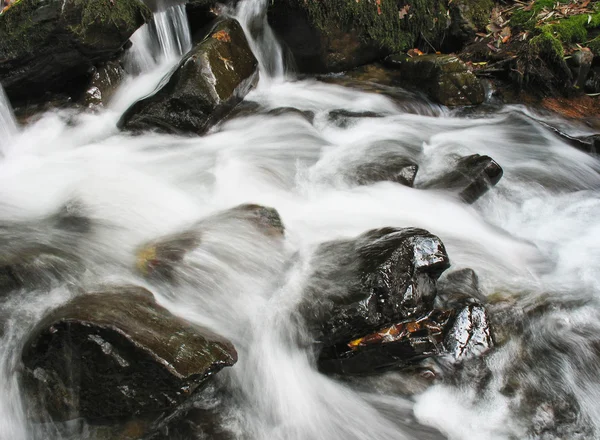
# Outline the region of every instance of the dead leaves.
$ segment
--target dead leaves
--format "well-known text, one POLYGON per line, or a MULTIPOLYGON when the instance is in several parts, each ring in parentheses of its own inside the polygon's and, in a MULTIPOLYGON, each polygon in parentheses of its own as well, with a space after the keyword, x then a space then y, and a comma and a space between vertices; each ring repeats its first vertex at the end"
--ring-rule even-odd
POLYGON ((399 10, 399 19, 404 19, 404 18, 408 13, 410 9, 410 5, 407 4, 399 10))
POLYGON ((222 42, 231 42, 231 38, 229 34, 229 33, 224 30, 220 30, 212 35, 212 38, 222 42))

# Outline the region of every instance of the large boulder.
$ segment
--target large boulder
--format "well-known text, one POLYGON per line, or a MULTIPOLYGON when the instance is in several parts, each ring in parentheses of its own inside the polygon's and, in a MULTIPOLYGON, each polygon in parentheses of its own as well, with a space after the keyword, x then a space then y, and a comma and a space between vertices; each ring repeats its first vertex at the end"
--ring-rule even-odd
POLYGON ((503 175, 503 170, 498 163, 488 156, 483 156, 475 154, 458 159, 450 170, 432 179, 418 185, 418 188, 446 190, 457 193, 461 199, 467 203, 473 203, 490 189, 498 183, 503 175))
POLYGON ((173 133, 191 133, 202 134, 223 117, 242 99, 255 84, 258 77, 257 61, 251 51, 242 29, 238 22, 232 19, 218 21, 206 37, 187 54, 154 94, 140 100, 127 110, 118 125, 131 130, 157 129, 173 133))
POLYGON ((484 88, 480 81, 457 56, 449 55, 426 55, 410 57, 403 54, 397 54, 386 58, 385 62, 388 67, 399 70, 401 81, 417 87, 438 103, 448 106, 469 105, 481 104, 485 98, 484 88))
POLYGON ((51 88, 60 90, 68 88, 70 80, 75 77, 86 74, 93 64, 111 59, 120 51, 133 33, 152 17, 150 11, 140 0, 21 0, 13 5, 0 16, 0 82, 11 97, 29 97, 51 88))
POLYGON ((377 60, 391 53, 408 49, 417 45, 431 43, 436 45, 442 41, 449 22, 446 0, 424 0, 420 2, 384 0, 373 2, 368 1, 340 0, 323 1, 315 0, 276 0, 270 3, 268 18, 270 25, 290 50, 300 72, 313 73, 335 72, 342 71, 377 60))
POLYGON ((62 421, 80 417, 92 420, 148 414, 171 409, 185 400, 212 375, 224 367, 233 365, 237 359, 236 351, 228 341, 202 328, 178 318, 156 303, 151 293, 139 287, 127 286, 81 295, 50 313, 35 328, 24 345, 22 360, 24 365, 23 384, 30 397, 30 418, 39 420, 47 413, 53 420, 62 421))
MULTIPOLYGON (((305 300, 301 306, 301 313, 313 338, 318 341, 320 352, 319 363, 322 370, 359 374, 405 362, 431 351, 431 345, 422 346, 423 350, 417 349, 417 354, 406 355, 406 339, 399 339, 389 344, 379 345, 377 356, 372 352, 362 360, 363 347, 353 342, 398 323, 429 320, 436 294, 436 281, 440 274, 449 267, 449 260, 444 247, 440 239, 424 230, 410 228, 406 229, 384 228, 367 232, 355 239, 334 241, 321 245, 316 251, 311 263, 313 268, 306 291, 305 300)), ((369 343, 365 350, 371 351, 369 343)))

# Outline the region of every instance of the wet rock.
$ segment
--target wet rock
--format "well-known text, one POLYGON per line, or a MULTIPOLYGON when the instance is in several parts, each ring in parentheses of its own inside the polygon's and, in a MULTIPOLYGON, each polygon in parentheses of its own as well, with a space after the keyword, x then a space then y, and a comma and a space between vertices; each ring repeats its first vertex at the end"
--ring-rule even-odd
POLYGON ((400 70, 401 81, 418 87, 428 94, 431 98, 439 103, 447 106, 470 105, 481 104, 485 98, 484 88, 479 80, 460 59, 452 55, 425 55, 412 57, 402 54, 388 56, 385 61, 388 67, 400 70))
POLYGON ((233 365, 237 359, 236 351, 228 341, 200 327, 191 324, 173 315, 155 302, 152 294, 142 288, 129 286, 81 295, 53 311, 37 325, 24 346, 22 357, 24 368, 23 384, 30 397, 29 418, 40 419, 46 412, 53 420, 62 421, 81 417, 90 420, 132 416, 157 412, 172 408, 184 401, 211 376, 224 367, 233 365))
POLYGON ((312 124, 314 120, 314 112, 307 110, 303 111, 293 107, 278 107, 267 111, 266 114, 271 116, 294 115, 300 116, 308 122, 312 124))
POLYGON ((23 98, 41 95, 48 89, 59 90, 67 89, 74 78, 82 76, 96 63, 103 62, 111 59, 120 51, 134 32, 151 18, 151 11, 139 0, 99 1, 75 0, 25 0, 16 3, 0 17, 0 80, 10 98, 23 98))
POLYGON ((284 234, 284 227, 278 212, 272 208, 251 204, 244 204, 222 212, 200 221, 187 230, 168 236, 142 246, 137 253, 137 269, 145 276, 169 281, 173 281, 176 268, 181 265, 187 254, 202 245, 202 234, 212 229, 216 224, 220 227, 229 226, 234 230, 249 227, 258 232, 267 239, 280 240, 284 234))
POLYGON ((456 191, 463 200, 467 203, 473 203, 493 186, 497 184, 503 175, 503 169, 492 158, 476 154, 459 159, 452 170, 430 181, 423 183, 419 187, 427 189, 439 189, 456 191))
POLYGON ((582 90, 586 84, 586 80, 590 71, 594 57, 593 53, 587 47, 572 54, 567 63, 573 75, 574 82, 573 86, 582 90))
POLYGON ((323 73, 344 71, 382 58, 391 53, 410 48, 426 40, 435 45, 443 40, 448 23, 446 2, 438 0, 425 0, 417 2, 402 1, 382 4, 375 4, 367 2, 348 2, 344 0, 334 0, 327 2, 292 0, 275 0, 269 5, 268 16, 269 24, 289 49, 300 72, 307 73, 323 73))
POLYGON ((203 134, 214 124, 228 113, 248 92, 257 81, 257 62, 249 47, 241 27, 238 22, 232 19, 218 21, 207 36, 187 54, 164 82, 162 87, 152 95, 139 101, 127 110, 118 125, 130 130, 156 129, 167 132, 203 134))
POLYGON ((340 351, 337 346, 347 353, 350 342, 396 323, 424 318, 431 312, 436 293, 436 280, 443 271, 449 267, 449 260, 442 243, 438 238, 421 229, 404 229, 384 228, 370 231, 352 240, 342 240, 325 243, 318 248, 311 263, 314 268, 307 286, 305 300, 301 307, 301 313, 319 346, 325 348, 319 361, 328 371, 335 366, 343 369, 339 364, 343 359, 336 360, 340 351))
POLYGON ((486 298, 481 292, 479 288, 479 280, 477 274, 472 269, 466 268, 457 271, 445 272, 438 281, 438 300, 443 308, 457 309, 467 305, 482 303, 486 303, 486 298))
POLYGON ((8 259, 0 258, 0 298, 15 290, 24 289, 30 290, 35 289, 49 289, 59 283, 68 282, 74 282, 84 269, 83 262, 73 255, 53 248, 41 246, 24 250, 13 256, 8 259))
POLYGON ((471 304, 458 312, 453 324, 445 337, 445 346, 448 352, 457 360, 465 360, 479 356, 486 352, 493 347, 493 343, 487 311, 482 305, 476 304, 471 304))
POLYGON ((373 333, 343 344, 327 347, 320 353, 319 362, 319 367, 322 372, 354 375, 369 374, 382 371, 394 367, 405 367, 413 365, 425 358, 440 354, 444 351, 443 339, 445 330, 452 312, 443 312, 435 311, 431 314, 417 320, 401 322, 381 329, 373 333))
POLYGON ((341 128, 347 128, 351 123, 351 121, 356 120, 362 118, 374 118, 383 117, 383 115, 378 113, 369 111, 361 112, 355 112, 342 109, 337 109, 329 112, 328 117, 329 122, 334 124, 341 128))
POLYGON ((398 183, 409 187, 413 187, 418 170, 418 166, 403 156, 390 154, 385 162, 380 162, 364 163, 357 166, 353 173, 356 182, 360 185, 366 185, 382 181, 389 181, 398 183))
POLYGON ((126 74, 126 72, 118 61, 110 61, 92 69, 92 76, 89 85, 84 95, 83 102, 84 105, 91 108, 102 107, 108 104, 124 78, 126 74))

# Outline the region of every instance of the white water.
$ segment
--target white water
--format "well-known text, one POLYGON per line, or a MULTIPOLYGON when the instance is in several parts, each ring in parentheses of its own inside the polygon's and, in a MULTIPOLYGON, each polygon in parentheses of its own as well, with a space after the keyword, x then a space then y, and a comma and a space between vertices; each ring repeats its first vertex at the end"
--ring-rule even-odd
POLYGON ((17 124, 9 101, 1 85, 0 86, 0 155, 4 146, 8 144, 17 131, 17 124))
MULTIPOLYGON (((542 126, 527 109, 512 106, 485 116, 462 118, 423 102, 393 101, 385 96, 313 81, 268 82, 247 97, 268 110, 286 105, 315 113, 314 124, 295 114, 272 116, 258 114, 229 121, 202 138, 187 138, 154 134, 135 136, 118 132, 114 126, 119 113, 160 75, 148 72, 125 85, 117 104, 100 115, 49 113, 14 137, 0 165, 0 221, 31 225, 0 230, 0 253, 24 246, 32 229, 50 245, 73 252, 86 262, 87 271, 76 281, 83 288, 101 283, 135 282, 148 286, 171 311, 229 337, 239 351, 239 363, 215 376, 214 400, 221 429, 236 438, 273 440, 434 439, 598 438, 600 404, 598 344, 600 336, 599 280, 600 260, 600 180, 598 159, 571 148, 542 126), (308 349, 297 344, 301 331, 291 319, 306 283, 310 253, 318 243, 384 226, 420 226, 443 238, 454 270, 470 266, 478 273, 485 295, 503 293, 516 313, 543 303, 548 309, 521 319, 526 328, 504 330, 515 337, 484 360, 491 375, 488 381, 476 380, 444 364, 432 365, 439 378, 432 386, 417 375, 393 371, 380 377, 345 381, 319 374, 308 349), (207 223, 202 246, 183 262, 179 286, 148 285, 133 271, 137 246, 241 203, 258 203, 277 208, 287 229, 284 248, 226 222, 207 223), (348 167, 392 153, 409 155, 420 164, 419 180, 444 170, 451 154, 490 154, 506 171, 499 185, 470 207, 445 192, 418 190, 387 182, 357 188, 340 176, 348 167), (40 220, 76 199, 94 226, 89 233, 67 236, 48 233, 40 220), (551 408, 570 398, 578 404, 577 419, 553 437, 551 426, 560 415, 551 408), (384 118, 363 118, 341 129, 326 118, 333 109, 379 112, 384 118), (509 395, 503 390, 510 377, 539 393, 531 407, 519 392, 509 395)), ((54 427, 29 424, 24 416, 18 383, 19 353, 27 334, 45 311, 67 300, 72 293, 66 285, 51 290, 14 293, 0 308, 0 317, 8 316, 0 346, 0 439, 61 439, 54 427)), ((70 438, 90 438, 90 428, 75 424, 70 429, 70 438)))

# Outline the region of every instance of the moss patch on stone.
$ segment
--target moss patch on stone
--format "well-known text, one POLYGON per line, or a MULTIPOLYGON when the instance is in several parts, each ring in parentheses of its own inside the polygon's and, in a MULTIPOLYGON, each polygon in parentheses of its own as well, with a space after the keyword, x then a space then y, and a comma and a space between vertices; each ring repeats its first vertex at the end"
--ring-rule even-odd
POLYGON ((375 42, 381 47, 396 51, 404 50, 413 46, 421 38, 434 46, 447 27, 448 22, 446 2, 441 0, 412 0, 408 1, 382 0, 330 0, 326 1, 316 0, 298 0, 299 6, 306 9, 316 25, 322 32, 327 33, 329 28, 336 25, 347 31, 355 30, 362 39, 375 42), (399 13, 404 10, 406 14, 399 13))
POLYGON ((38 0, 23 0, 13 6, 0 16, 0 34, 2 41, 0 45, 0 58, 7 59, 13 58, 14 54, 28 53, 32 53, 35 47, 41 44, 55 28, 55 25, 48 21, 36 20, 34 12, 38 7, 38 0))

